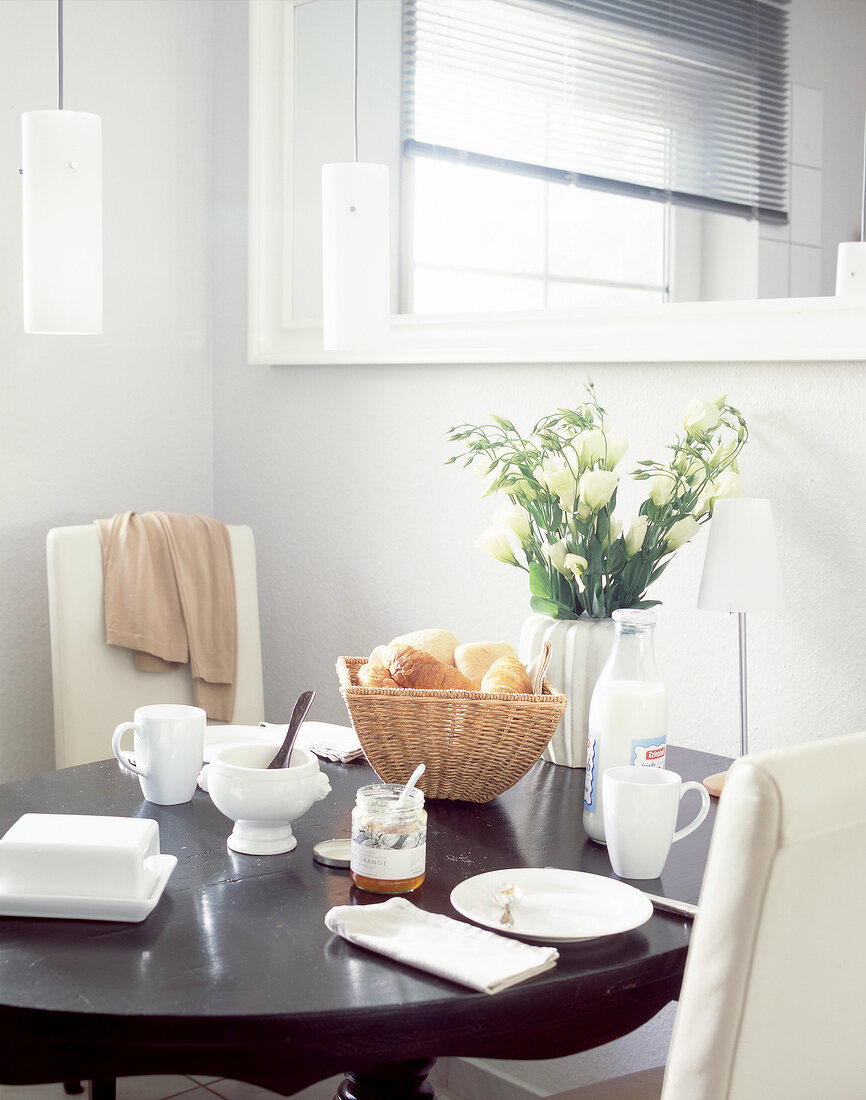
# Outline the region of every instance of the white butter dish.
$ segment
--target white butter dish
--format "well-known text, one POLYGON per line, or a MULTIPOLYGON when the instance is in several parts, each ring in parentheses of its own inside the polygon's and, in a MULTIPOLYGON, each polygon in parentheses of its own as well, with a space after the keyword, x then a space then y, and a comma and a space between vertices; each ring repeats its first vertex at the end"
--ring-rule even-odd
POLYGON ((0 893, 7 896, 138 900, 150 898, 164 873, 165 857, 160 857, 158 824, 155 820, 81 815, 26 813, 0 839, 0 893))

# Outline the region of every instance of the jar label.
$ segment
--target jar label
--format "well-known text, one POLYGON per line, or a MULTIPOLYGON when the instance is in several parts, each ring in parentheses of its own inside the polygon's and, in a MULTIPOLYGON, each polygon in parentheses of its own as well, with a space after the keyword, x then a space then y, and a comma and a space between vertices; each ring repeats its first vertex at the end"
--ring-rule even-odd
POLYGON ((351 847, 350 869, 357 874, 370 878, 385 880, 399 880, 413 878, 424 873, 426 860, 426 828, 409 834, 368 833, 361 830, 353 831, 351 847))

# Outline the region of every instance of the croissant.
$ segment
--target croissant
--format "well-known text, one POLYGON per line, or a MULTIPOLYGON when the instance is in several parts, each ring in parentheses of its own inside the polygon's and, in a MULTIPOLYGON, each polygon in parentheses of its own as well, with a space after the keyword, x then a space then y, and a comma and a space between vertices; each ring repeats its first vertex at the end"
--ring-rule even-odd
POLYGON ((459 689, 473 691, 478 691, 478 686, 453 667, 442 662, 425 652, 403 643, 388 646, 388 656, 387 667, 397 686, 405 688, 424 688, 438 690, 459 689))
POLYGON ((516 658, 508 656, 496 658, 481 681, 481 691, 488 693, 532 693, 532 683, 522 663, 516 658))
POLYGON ((357 674, 357 678, 360 685, 366 687, 378 687, 397 688, 398 686, 386 668, 380 665, 367 663, 359 667, 357 674))

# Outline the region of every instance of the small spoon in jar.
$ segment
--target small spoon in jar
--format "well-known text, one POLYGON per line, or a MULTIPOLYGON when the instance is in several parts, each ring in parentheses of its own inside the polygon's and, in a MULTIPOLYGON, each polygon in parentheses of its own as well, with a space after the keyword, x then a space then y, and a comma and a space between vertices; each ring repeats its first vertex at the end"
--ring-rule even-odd
POLYGON ((523 889, 507 881, 502 883, 493 890, 493 901, 504 910, 500 920, 501 924, 510 929, 514 927, 515 922, 511 910, 515 906, 520 902, 523 896, 523 889))
POLYGON ((425 770, 425 766, 423 762, 416 767, 397 800, 395 804, 395 809, 402 809, 408 806, 410 797, 418 780, 425 770))
POLYGON ((283 743, 272 760, 267 766, 267 770, 278 769, 290 766, 291 756, 292 751, 303 722, 311 706, 316 695, 316 691, 307 691, 300 696, 295 705, 283 743))

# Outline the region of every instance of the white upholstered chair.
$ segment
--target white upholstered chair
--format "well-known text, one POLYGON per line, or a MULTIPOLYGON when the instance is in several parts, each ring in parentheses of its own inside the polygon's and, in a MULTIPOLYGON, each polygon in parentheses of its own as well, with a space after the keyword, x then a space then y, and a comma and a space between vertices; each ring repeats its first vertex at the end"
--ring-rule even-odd
POLYGON ((866 1095, 866 1042, 864 1038, 864 985, 866 981, 866 733, 857 733, 745 757, 733 764, 721 799, 666 1067, 560 1093, 554 1100, 770 1100, 862 1100, 866 1095))
MULTIPOLYGON (((137 671, 131 651, 106 644, 102 555, 96 524, 53 528, 47 535, 47 557, 56 767, 61 768, 111 757, 111 736, 117 724, 131 718, 135 707, 160 702, 194 703, 189 665, 163 674, 137 671)), ((238 641, 237 691, 233 722, 237 724, 256 724, 264 718, 262 666, 254 536, 248 526, 229 526, 237 597, 238 641)))

